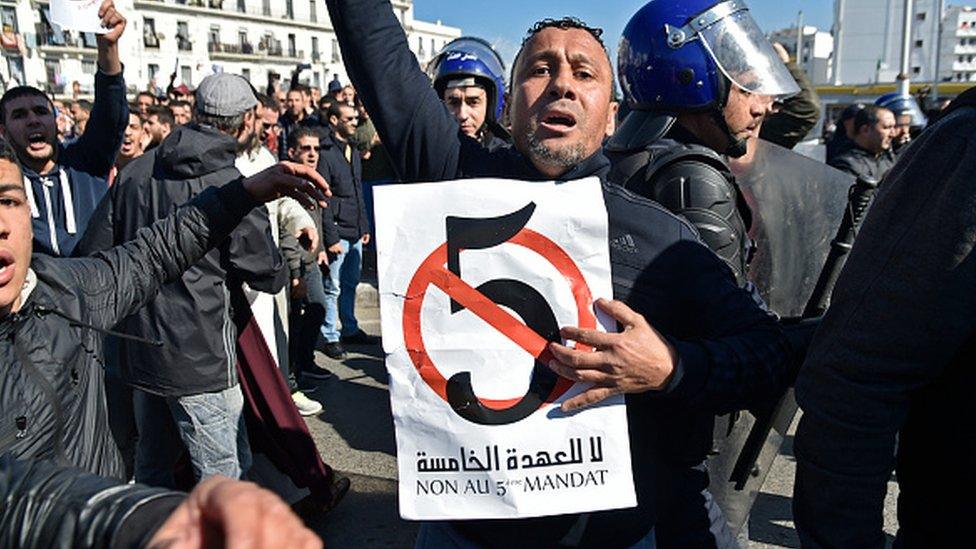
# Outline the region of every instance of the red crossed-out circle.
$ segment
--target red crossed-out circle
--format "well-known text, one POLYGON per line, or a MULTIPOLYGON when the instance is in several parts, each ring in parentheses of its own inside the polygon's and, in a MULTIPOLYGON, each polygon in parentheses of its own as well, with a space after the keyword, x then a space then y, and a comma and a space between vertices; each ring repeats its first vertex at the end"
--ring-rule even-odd
MULTIPOLYGON (((547 348, 549 342, 514 316, 472 287, 446 268, 448 244, 444 243, 434 250, 422 263, 408 285, 403 314, 403 330, 406 347, 412 362, 427 385, 447 403, 447 381, 433 362, 426 350, 421 329, 421 310, 428 288, 433 285, 507 337, 537 360, 544 363, 551 358, 547 348)), ((578 311, 577 326, 586 329, 596 329, 596 318, 592 311, 592 296, 583 276, 573 260, 561 247, 543 235, 528 228, 524 228, 508 241, 533 251, 550 262, 570 285, 578 311)), ((554 402, 572 386, 574 382, 560 378, 542 405, 554 402)), ((520 401, 522 397, 501 400, 478 398, 485 407, 497 410, 508 408, 520 401)), ((586 351, 593 350, 588 345, 577 344, 576 349, 586 351)))

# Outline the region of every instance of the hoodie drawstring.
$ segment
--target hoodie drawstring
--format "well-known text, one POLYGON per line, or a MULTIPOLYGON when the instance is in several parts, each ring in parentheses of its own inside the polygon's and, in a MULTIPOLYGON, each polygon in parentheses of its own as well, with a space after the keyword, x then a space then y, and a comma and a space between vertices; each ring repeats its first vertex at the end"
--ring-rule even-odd
MULTIPOLYGON (((65 226, 67 233, 73 235, 77 233, 77 226, 70 184, 66 170, 58 168, 58 177, 61 188, 65 214, 65 226)), ((60 251, 57 236, 57 227, 55 222, 50 193, 50 188, 54 186, 53 178, 49 175, 41 178, 44 200, 47 216, 49 236, 52 249, 56 254, 60 255, 60 251)), ((24 180, 25 190, 33 219, 39 218, 40 214, 29 177, 25 175, 24 180)))

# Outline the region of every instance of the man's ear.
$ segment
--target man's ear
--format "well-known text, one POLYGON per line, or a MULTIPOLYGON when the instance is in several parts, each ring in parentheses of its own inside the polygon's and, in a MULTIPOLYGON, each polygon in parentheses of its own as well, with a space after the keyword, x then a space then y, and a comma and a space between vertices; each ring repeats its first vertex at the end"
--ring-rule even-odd
POLYGON ((619 102, 615 101, 611 101, 608 109, 605 135, 609 138, 615 133, 617 121, 617 117, 619 110, 619 102))

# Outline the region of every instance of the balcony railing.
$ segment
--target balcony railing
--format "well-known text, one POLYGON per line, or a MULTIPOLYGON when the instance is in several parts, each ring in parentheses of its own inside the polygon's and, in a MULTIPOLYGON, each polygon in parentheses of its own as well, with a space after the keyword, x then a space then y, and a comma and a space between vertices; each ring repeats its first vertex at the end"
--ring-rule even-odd
POLYGON ((260 42, 256 48, 250 43, 230 43, 208 42, 208 52, 216 54, 259 56, 279 57, 283 58, 300 59, 304 58, 304 50, 287 49, 283 48, 281 42, 276 40, 270 44, 264 41, 260 42))
POLYGON ((192 51, 192 43, 187 36, 181 36, 177 35, 177 43, 179 51, 192 51))
POLYGON ((238 14, 293 21, 301 23, 308 23, 319 25, 323 24, 322 18, 317 13, 313 14, 307 13, 297 18, 293 8, 289 9, 287 2, 276 1, 265 3, 259 5, 221 0, 177 0, 173 3, 162 0, 136 0, 136 4, 143 2, 148 2, 214 10, 220 10, 231 16, 238 14))
POLYGON ((55 32, 50 28, 43 24, 39 24, 35 27, 37 38, 37 42, 38 46, 51 46, 73 48, 94 49, 97 45, 93 38, 85 35, 76 35, 66 31, 59 33, 55 32))

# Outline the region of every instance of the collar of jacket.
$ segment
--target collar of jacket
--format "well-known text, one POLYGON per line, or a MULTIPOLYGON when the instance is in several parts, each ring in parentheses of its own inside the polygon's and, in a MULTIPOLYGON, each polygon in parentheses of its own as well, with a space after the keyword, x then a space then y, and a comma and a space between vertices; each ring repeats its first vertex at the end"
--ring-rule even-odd
POLYGON ((851 151, 872 160, 876 160, 880 159, 891 152, 891 148, 883 150, 879 153, 875 154, 865 149, 855 142, 853 142, 853 146, 851 149, 851 151))
POLYGON ((568 171, 555 179, 557 181, 571 181, 596 176, 605 181, 610 169, 610 161, 603 153, 602 148, 576 165, 568 171))
POLYGON ((352 141, 343 142, 338 139, 335 134, 335 130, 330 126, 327 132, 324 132, 323 138, 320 143, 320 149, 326 149, 334 147, 344 147, 346 144, 353 145, 352 141))
POLYGON ((176 128, 155 150, 157 166, 162 167, 165 177, 176 179, 191 179, 234 166, 237 156, 237 140, 233 137, 223 133, 211 127, 190 124, 176 128))
POLYGON ((33 308, 33 303, 28 300, 37 284, 37 278, 32 268, 28 268, 28 270, 23 287, 20 294, 21 307, 19 311, 10 314, 0 319, 0 339, 5 339, 14 333, 24 318, 32 314, 33 308))

